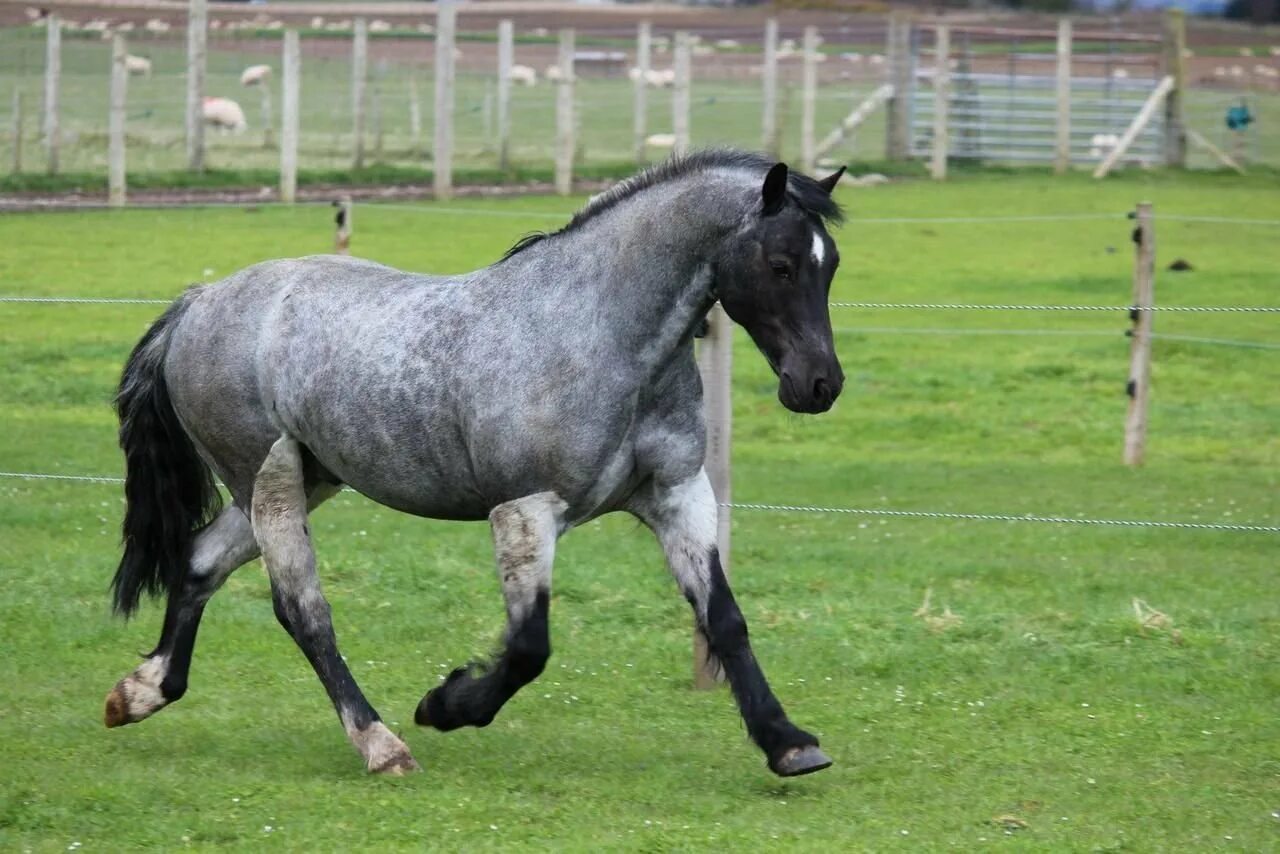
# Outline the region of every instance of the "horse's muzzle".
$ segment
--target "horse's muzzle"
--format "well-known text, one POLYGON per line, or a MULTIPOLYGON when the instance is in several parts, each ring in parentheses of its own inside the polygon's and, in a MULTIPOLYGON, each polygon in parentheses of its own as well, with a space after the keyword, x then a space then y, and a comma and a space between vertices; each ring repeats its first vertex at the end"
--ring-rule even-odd
POLYGON ((831 408, 843 388, 844 376, 838 362, 833 361, 830 365, 813 370, 798 370, 794 372, 785 366, 781 371, 778 396, 781 403, 788 409, 796 413, 813 414, 825 412, 831 408))

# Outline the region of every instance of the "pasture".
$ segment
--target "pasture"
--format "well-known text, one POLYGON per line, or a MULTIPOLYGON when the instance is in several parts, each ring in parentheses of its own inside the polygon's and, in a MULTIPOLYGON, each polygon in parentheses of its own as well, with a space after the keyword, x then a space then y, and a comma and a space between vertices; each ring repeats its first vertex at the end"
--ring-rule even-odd
MULTIPOLYGON (((345 492, 312 517, 321 574, 351 668, 391 728, 403 732, 425 772, 398 780, 366 776, 308 665, 275 621, 261 565, 246 566, 212 602, 197 645, 188 696, 145 723, 110 732, 101 725, 103 695, 155 641, 162 609, 150 604, 128 625, 110 617, 106 588, 118 556, 120 485, 0 478, 0 848, 29 850, 254 847, 288 850, 510 848, 938 850, 996 845, 1039 850, 1265 850, 1280 831, 1280 608, 1275 595, 1277 534, 734 511, 731 576, 762 664, 795 722, 817 732, 835 767, 791 782, 773 778, 747 740, 727 692, 691 691, 690 618, 650 534, 628 518, 611 517, 569 534, 559 545, 551 611, 553 657, 544 676, 516 697, 489 728, 442 734, 413 727, 413 705, 450 668, 492 650, 504 620, 487 527, 407 518, 345 492), (1163 616, 1138 622, 1135 597, 1163 616)), ((1120 464, 1129 342, 1123 312, 951 312, 836 309, 832 318, 849 383, 832 413, 809 419, 784 412, 767 366, 739 330, 734 353, 734 500, 843 507, 1280 525, 1280 320, 1268 314, 1158 313, 1156 341, 1148 465, 1133 471, 1120 464)), ((1102 183, 1030 172, 842 191, 851 220, 836 236, 843 256, 833 301, 1126 304, 1133 261, 1126 211, 1141 198, 1156 203, 1160 305, 1279 305, 1277 226, 1160 220, 1170 213, 1280 220, 1276 179, 1184 174, 1127 175, 1102 183), (893 219, 1111 213, 1115 219, 906 223, 893 219), (1192 273, 1163 272, 1175 257, 1191 262, 1192 273)), ((332 209, 303 206, 25 215, 0 218, 0 290, 4 295, 162 297, 262 259, 328 251, 332 209)), ((123 359, 160 306, 5 304, 0 304, 0 471, 119 475, 110 400, 123 359)), ((528 198, 356 209, 355 254, 415 270, 462 271, 491 262, 522 233, 563 222, 574 200, 528 198)))

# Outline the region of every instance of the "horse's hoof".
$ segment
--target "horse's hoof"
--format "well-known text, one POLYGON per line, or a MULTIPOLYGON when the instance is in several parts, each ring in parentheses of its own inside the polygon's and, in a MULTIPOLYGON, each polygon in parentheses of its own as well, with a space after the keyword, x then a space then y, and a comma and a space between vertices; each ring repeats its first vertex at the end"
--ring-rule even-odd
POLYGON ((816 746, 810 745, 788 749, 776 762, 770 762, 770 768, 778 775, 784 777, 800 776, 823 770, 831 766, 834 762, 816 746))
POLYGON ((379 766, 369 769, 370 773, 388 776, 402 776, 408 773, 420 771, 421 767, 407 752, 392 756, 379 766))
POLYGON ((128 713, 128 703, 117 685, 108 694, 105 701, 104 716, 104 723, 107 728, 122 726, 131 722, 128 713))

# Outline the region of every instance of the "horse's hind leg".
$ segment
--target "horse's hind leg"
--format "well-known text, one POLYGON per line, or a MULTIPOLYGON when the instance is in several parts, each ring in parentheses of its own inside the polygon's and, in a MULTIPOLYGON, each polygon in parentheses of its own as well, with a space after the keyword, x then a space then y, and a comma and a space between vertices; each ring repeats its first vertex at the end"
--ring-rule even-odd
POLYGON ((792 724, 770 688, 750 646, 746 622, 734 598, 720 564, 716 540, 717 507, 712 490, 704 470, 692 479, 670 487, 657 487, 630 509, 654 530, 663 547, 673 575, 694 610, 697 625, 707 639, 709 650, 724 670, 750 736, 765 753, 769 768, 781 776, 794 776, 821 770, 831 765, 814 736, 792 724))
POLYGON ((554 492, 540 493, 499 505, 489 514, 508 617, 505 647, 498 661, 486 669, 470 666, 456 669, 443 684, 426 694, 416 709, 415 722, 447 732, 463 726, 485 727, 512 696, 541 673, 550 655, 548 614, 552 565, 556 540, 563 531, 565 504, 554 492))
POLYGON ((255 480, 252 501, 252 526, 270 577, 274 610, 279 621, 293 638, 318 675, 338 713, 350 740, 361 754, 370 772, 398 773, 419 768, 404 743, 386 728, 361 692, 339 652, 331 620, 330 608, 321 591, 307 520, 301 447, 294 439, 283 435, 272 447, 255 480))
MULTIPOLYGON (((202 613, 208 601, 235 570, 257 557, 259 551, 249 519, 237 506, 229 506, 198 534, 193 545, 189 571, 183 585, 169 595, 160 639, 155 648, 134 671, 119 681, 107 696, 103 721, 110 727, 137 722, 181 698, 186 692, 191 658, 202 613)), ((314 508, 337 492, 338 487, 327 483, 309 485, 308 506, 314 508)))

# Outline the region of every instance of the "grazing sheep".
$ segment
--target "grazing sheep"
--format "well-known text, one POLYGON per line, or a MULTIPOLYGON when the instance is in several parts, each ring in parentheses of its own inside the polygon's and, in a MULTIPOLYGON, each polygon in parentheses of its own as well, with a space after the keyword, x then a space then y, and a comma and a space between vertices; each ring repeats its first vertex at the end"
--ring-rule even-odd
POLYGON ((263 82, 271 76, 272 70, 271 66, 263 64, 246 67, 240 77, 240 82, 242 86, 250 86, 257 85, 263 82))
POLYGON ((735 49, 741 46, 737 40, 728 38, 720 39, 715 42, 715 46, 720 49, 735 49))
POLYGON ((1123 68, 1117 68, 1112 70, 1112 77, 1115 79, 1124 79, 1128 78, 1128 71, 1123 68))
POLYGON ((538 78, 536 70, 531 67, 517 64, 511 67, 508 76, 508 80, 530 87, 536 85, 538 78))
POLYGON ((135 76, 151 76, 152 70, 152 62, 147 58, 130 54, 127 54, 125 58, 125 67, 128 74, 135 76))
POLYGON ((369 32, 374 33, 385 33, 389 32, 393 29, 391 24, 385 20, 375 19, 369 23, 369 32))
POLYGON ((1094 134, 1091 138, 1090 158, 1100 159, 1115 148, 1119 141, 1119 136, 1115 134, 1094 134))
POLYGON ((670 133, 658 133, 649 135, 645 139, 646 146, 650 146, 656 148, 674 148, 675 142, 675 135, 670 133))
POLYGON ((171 24, 159 19, 153 18, 146 21, 144 25, 144 29, 149 32, 159 34, 168 32, 171 28, 171 24))
POLYGON ((238 103, 230 99, 219 97, 205 97, 203 101, 203 119, 205 123, 225 133, 242 134, 247 128, 247 124, 243 110, 238 103))

